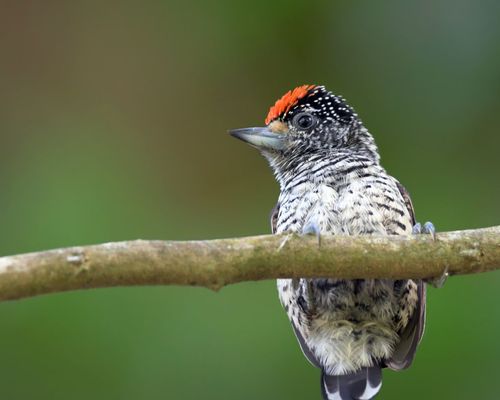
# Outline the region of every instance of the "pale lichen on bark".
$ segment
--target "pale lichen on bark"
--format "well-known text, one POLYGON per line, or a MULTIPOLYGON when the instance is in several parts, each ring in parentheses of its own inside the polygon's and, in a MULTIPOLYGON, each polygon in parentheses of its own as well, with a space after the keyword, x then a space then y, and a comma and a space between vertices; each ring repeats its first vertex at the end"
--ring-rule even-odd
POLYGON ((316 237, 273 235, 203 241, 179 241, 139 240, 60 249, 4 257, 0 257, 0 300, 9 300, 62 291, 119 286, 156 285, 178 285, 201 286, 216 290, 226 285, 239 282, 290 277, 328 277, 352 279, 359 278, 429 278, 440 276, 446 269, 450 275, 478 273, 500 268, 500 226, 490 228, 440 233, 434 241, 429 235, 407 236, 323 236, 319 247, 316 237))

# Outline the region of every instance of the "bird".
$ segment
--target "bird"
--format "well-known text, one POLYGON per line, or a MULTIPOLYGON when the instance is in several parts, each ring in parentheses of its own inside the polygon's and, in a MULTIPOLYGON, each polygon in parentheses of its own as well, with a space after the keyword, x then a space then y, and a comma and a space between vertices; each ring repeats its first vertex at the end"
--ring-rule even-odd
MULTIPOLYGON (((291 233, 302 235, 314 234, 320 239, 322 235, 406 235, 435 232, 434 225, 428 221, 423 227, 417 222, 409 193, 399 181, 387 173, 380 163, 380 156, 374 139, 352 107, 340 96, 334 94, 321 85, 308 84, 299 86, 287 92, 270 108, 263 127, 242 128, 230 130, 230 134, 258 149, 267 160, 280 187, 279 198, 271 214, 272 234, 291 233)), ((324 400, 366 400, 375 398, 382 387, 382 369, 387 368, 397 371, 407 368, 411 365, 424 332, 426 308, 426 289, 424 280, 406 279, 340 279, 318 278, 278 279, 277 284, 280 301, 286 312, 303 353, 311 364, 321 370, 321 393, 324 400)))

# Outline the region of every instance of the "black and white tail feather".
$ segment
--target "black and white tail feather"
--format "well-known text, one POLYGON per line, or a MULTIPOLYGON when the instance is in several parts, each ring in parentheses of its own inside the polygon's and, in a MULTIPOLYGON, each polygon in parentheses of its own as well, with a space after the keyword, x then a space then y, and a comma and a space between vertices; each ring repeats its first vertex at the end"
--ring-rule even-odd
POLYGON ((369 400, 374 398, 379 391, 382 385, 382 372, 378 365, 373 367, 366 367, 354 373, 343 375, 335 375, 337 376, 327 375, 323 370, 321 376, 321 389, 324 400, 369 400))

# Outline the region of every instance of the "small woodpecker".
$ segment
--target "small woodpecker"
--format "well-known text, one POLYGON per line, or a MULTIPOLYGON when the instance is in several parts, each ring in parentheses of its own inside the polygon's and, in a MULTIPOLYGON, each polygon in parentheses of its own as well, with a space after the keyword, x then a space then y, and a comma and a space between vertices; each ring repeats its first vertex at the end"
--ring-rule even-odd
MULTIPOLYGON (((406 189, 381 166, 378 151, 373 138, 354 111, 342 97, 332 94, 324 86, 302 85, 288 92, 271 107, 263 127, 230 130, 230 134, 257 148, 268 161, 280 186, 280 196, 271 216, 272 233, 316 234, 369 235, 375 234, 402 235, 421 233, 422 229, 416 222, 412 202, 406 189)), ((319 278, 318 279, 278 279, 277 284, 281 303, 287 313, 303 353, 310 363, 321 370, 321 392, 325 400, 373 399, 380 390, 382 382, 382 368, 400 370, 410 366, 424 331, 425 315, 425 283, 420 280, 358 279, 352 280, 319 278)), ((423 229, 425 233, 435 233, 432 224, 428 222, 423 229)))

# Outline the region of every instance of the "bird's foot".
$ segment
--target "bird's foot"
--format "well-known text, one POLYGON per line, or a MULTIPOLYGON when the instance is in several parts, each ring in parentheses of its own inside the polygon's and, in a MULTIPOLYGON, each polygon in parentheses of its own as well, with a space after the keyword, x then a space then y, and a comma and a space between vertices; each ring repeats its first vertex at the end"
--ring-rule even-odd
MULTIPOLYGON (((435 240, 435 228, 432 222, 426 222, 423 227, 417 222, 412 229, 412 234, 430 234, 433 240, 435 240)), ((432 285, 433 287, 438 288, 443 287, 449 275, 447 266, 443 272, 441 276, 433 278, 424 279, 425 282, 432 285)))
POLYGON ((423 226, 418 222, 413 226, 412 231, 413 234, 430 234, 433 240, 435 240, 435 228, 433 224, 433 223, 428 221, 423 226))
POLYGON ((319 225, 314 221, 313 220, 309 220, 304 226, 302 230, 302 235, 315 235, 317 239, 318 247, 319 249, 321 246, 321 229, 319 225))

